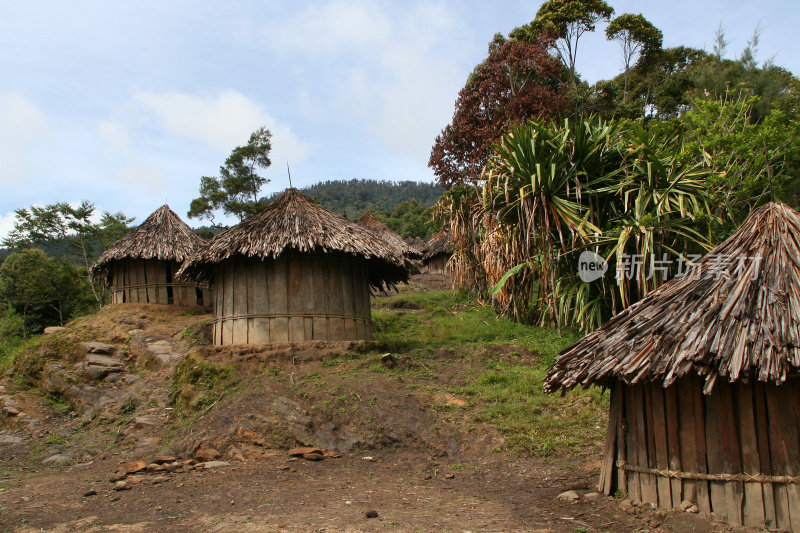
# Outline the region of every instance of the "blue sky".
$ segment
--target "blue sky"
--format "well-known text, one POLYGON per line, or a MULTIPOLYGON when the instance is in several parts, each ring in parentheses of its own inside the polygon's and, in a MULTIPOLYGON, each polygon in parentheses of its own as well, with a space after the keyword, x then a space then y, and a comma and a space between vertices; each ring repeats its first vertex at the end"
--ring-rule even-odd
MULTIPOLYGON (((99 210, 122 211, 140 221, 166 201, 184 218, 202 175, 214 175, 233 147, 244 144, 252 131, 265 124, 273 133, 272 167, 263 173, 273 181, 263 189, 264 194, 287 187, 286 162, 291 165, 294 186, 305 186, 322 180, 359 178, 433 180, 427 161, 434 138, 451 118, 455 98, 472 68, 485 57, 486 47, 495 32, 506 32, 533 19, 541 1, 363 1, 359 0, 210 2, 206 0, 75 1, 0 0, 0 237, 11 228, 14 208, 63 201, 93 200, 99 210)), ((775 56, 775 63, 800 74, 800 42, 796 37, 800 6, 796 1, 676 1, 669 2, 611 1, 617 13, 641 12, 664 32, 665 46, 686 45, 710 49, 717 26, 722 22, 729 43, 728 57, 738 56, 758 23, 762 26, 759 61, 775 56)), ((601 28, 581 41, 577 69, 589 81, 612 77, 622 69, 618 45, 604 41, 601 28)))

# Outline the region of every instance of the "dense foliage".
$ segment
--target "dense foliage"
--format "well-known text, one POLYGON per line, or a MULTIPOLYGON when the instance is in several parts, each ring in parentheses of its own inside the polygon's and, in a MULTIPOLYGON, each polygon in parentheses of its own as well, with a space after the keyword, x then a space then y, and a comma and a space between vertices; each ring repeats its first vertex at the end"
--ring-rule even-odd
POLYGON ((490 146, 512 121, 525 120, 531 116, 550 117, 559 112, 563 103, 562 81, 558 78, 562 68, 558 60, 548 53, 549 40, 545 37, 527 40, 513 38, 508 40, 498 33, 491 44, 487 59, 476 67, 469 77, 465 86, 459 93, 452 121, 435 140, 431 153, 429 164, 440 183, 447 188, 473 182, 480 174, 486 162, 490 146))
MULTIPOLYGON (((360 179, 351 180, 327 180, 301 189, 301 192, 324 207, 351 220, 357 220, 367 210, 386 212, 392 212, 400 204, 412 199, 426 208, 436 204, 444 188, 437 184, 413 181, 395 181, 360 179)), ((270 199, 276 197, 281 193, 275 193, 270 199)))
POLYGON ((262 186, 270 181, 256 174, 256 168, 268 168, 271 164, 269 153, 271 149, 271 132, 263 126, 252 133, 246 145, 235 147, 220 169, 220 175, 216 177, 202 176, 200 186, 200 196, 191 201, 188 217, 206 218, 213 223, 215 211, 221 209, 227 215, 234 215, 241 220, 253 214, 263 207, 258 195, 262 186))

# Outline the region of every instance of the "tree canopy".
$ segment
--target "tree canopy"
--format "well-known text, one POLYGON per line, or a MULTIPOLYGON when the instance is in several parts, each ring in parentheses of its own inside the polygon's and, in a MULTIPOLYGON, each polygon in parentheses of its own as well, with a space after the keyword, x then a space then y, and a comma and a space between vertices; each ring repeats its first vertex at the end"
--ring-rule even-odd
POLYGON ((487 58, 474 69, 457 98, 452 120, 435 139, 428 165, 432 168, 439 182, 446 188, 474 181, 478 178, 487 159, 489 147, 513 121, 523 121, 533 117, 551 117, 557 115, 563 106, 564 98, 560 76, 562 68, 558 60, 548 53, 549 40, 541 39, 530 40, 506 39, 498 33, 491 44, 487 58))
POLYGON ((272 164, 269 158, 272 133, 265 127, 261 127, 252 133, 247 144, 234 148, 220 169, 220 175, 216 177, 202 176, 199 190, 200 196, 192 200, 188 216, 194 218, 206 218, 213 223, 215 210, 222 209, 226 215, 234 215, 241 220, 258 211, 264 205, 258 200, 261 187, 270 181, 258 175, 256 169, 266 169, 272 164))

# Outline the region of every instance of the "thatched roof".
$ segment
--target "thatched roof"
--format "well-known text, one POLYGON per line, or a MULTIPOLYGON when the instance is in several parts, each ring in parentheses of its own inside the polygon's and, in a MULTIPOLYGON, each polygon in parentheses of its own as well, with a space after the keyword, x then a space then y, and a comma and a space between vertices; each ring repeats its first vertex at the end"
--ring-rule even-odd
POLYGON ((779 384, 800 371, 800 213, 782 204, 772 203, 755 210, 731 237, 706 255, 693 272, 686 276, 673 279, 563 352, 548 373, 544 390, 569 389, 577 385, 609 384, 617 379, 629 384, 652 381, 668 386, 684 375, 696 373, 706 378, 704 392, 709 393, 718 377, 731 382, 756 380, 779 384))
POLYGON ((344 254, 366 258, 371 285, 379 289, 409 279, 402 254, 384 241, 374 233, 332 212, 309 200, 296 189, 290 188, 259 212, 217 236, 186 261, 177 275, 184 278, 191 278, 197 281, 211 280, 215 265, 223 260, 237 256, 261 259, 277 258, 286 251, 309 253, 344 254))
POLYGON ((440 255, 452 255, 452 243, 449 232, 443 230, 430 238, 425 247, 425 252, 423 256, 423 264, 434 257, 440 255))
POLYGON ((114 262, 130 259, 144 259, 169 260, 181 263, 203 244, 204 240, 200 237, 173 211, 165 204, 152 213, 141 225, 131 231, 107 249, 91 267, 90 271, 93 277, 97 278, 110 275, 111 267, 114 262))
POLYGON ((401 237, 385 224, 373 216, 371 212, 367 211, 357 222, 360 226, 367 228, 375 233, 390 245, 396 247, 405 256, 411 258, 417 258, 422 257, 420 253, 405 242, 401 237))

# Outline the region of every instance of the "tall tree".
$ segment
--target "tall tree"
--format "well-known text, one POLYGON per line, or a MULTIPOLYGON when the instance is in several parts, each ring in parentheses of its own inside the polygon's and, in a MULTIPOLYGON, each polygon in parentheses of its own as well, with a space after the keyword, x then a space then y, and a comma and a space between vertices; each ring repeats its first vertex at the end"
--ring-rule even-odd
POLYGON ((557 37, 553 44, 564 65, 568 67, 573 88, 577 87, 576 61, 579 41, 583 34, 588 31, 594 31, 598 20, 609 20, 615 10, 603 0, 548 0, 541 5, 534 20, 528 25, 517 29, 512 32, 511 37, 524 38, 525 34, 536 36, 551 34, 557 37))
POLYGON ((40 249, 26 249, 14 253, 7 258, 0 267, 0 305, 5 309, 10 309, 21 318, 23 335, 41 331, 44 326, 56 324, 62 325, 78 305, 85 286, 74 266, 65 261, 49 257, 40 249))
POLYGON ((256 174, 257 167, 264 169, 272 165, 269 157, 272 133, 265 127, 261 127, 252 133, 247 144, 235 147, 221 168, 219 177, 201 177, 200 196, 191 202, 188 216, 195 218, 206 218, 213 223, 215 210, 222 209, 225 214, 237 216, 241 220, 254 213, 262 206, 258 197, 261 187, 270 181, 256 174))
POLYGON ((632 67, 638 62, 644 60, 654 52, 661 49, 663 36, 662 32, 651 23, 641 14, 629 14, 625 13, 612 20, 606 29, 606 35, 608 39, 618 41, 621 47, 623 57, 624 75, 623 102, 627 101, 629 74, 632 67))
POLYGON ((104 212, 99 222, 94 222, 95 214, 95 205, 85 199, 76 208, 64 202, 15 210, 15 222, 14 227, 2 244, 10 248, 21 249, 38 246, 66 255, 74 262, 80 264, 83 268, 88 282, 97 303, 102 306, 104 299, 103 289, 95 286, 88 272, 90 265, 109 244, 123 236, 129 229, 134 219, 126 216, 121 212, 114 213, 104 212))
POLYGON ((562 109, 564 99, 560 75, 562 67, 559 61, 548 53, 549 41, 542 39, 528 41, 512 39, 508 40, 498 33, 490 45, 488 57, 474 69, 458 96, 452 121, 436 138, 428 164, 433 170, 440 184, 447 188, 474 181, 478 178, 486 162, 490 144, 503 134, 507 127, 514 121, 524 121, 532 117, 552 117, 562 109))

